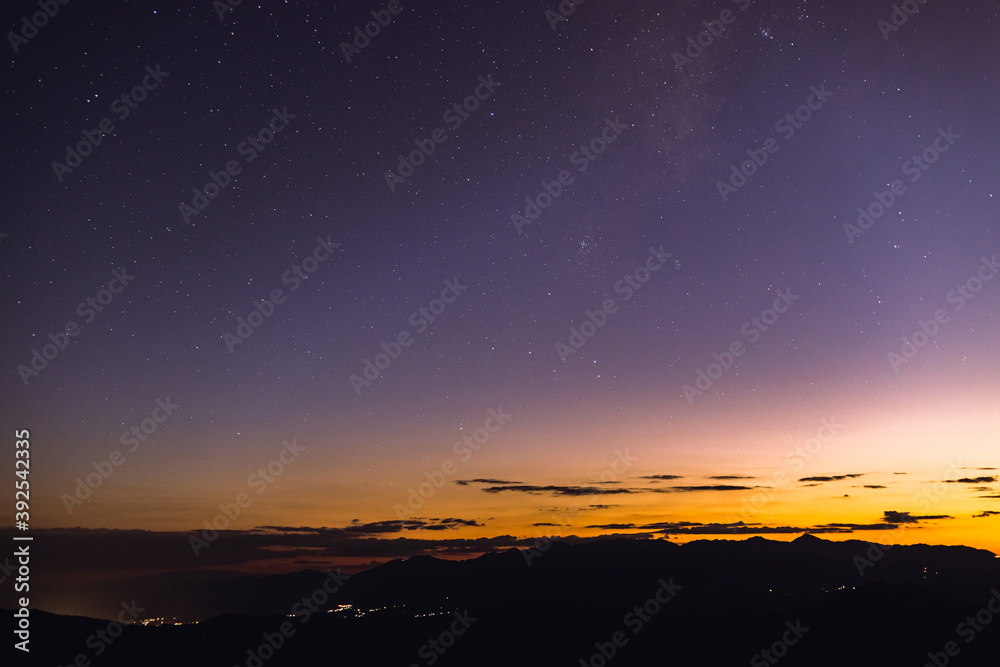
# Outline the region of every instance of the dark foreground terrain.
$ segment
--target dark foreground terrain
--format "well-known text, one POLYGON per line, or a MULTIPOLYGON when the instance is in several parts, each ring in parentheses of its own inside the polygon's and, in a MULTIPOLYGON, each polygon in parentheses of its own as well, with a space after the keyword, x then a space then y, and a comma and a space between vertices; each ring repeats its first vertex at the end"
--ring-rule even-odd
POLYGON ((864 563, 869 545, 860 541, 830 542, 807 536, 788 543, 763 540, 694 542, 683 546, 663 541, 609 540, 573 545, 555 542, 529 562, 519 550, 491 553, 467 562, 420 557, 395 561, 345 579, 314 571, 260 578, 234 578, 189 591, 190 604, 202 610, 243 610, 184 625, 117 627, 107 621, 32 612, 32 659, 15 664, 105 666, 207 665, 253 667, 285 665, 463 665, 760 665, 997 666, 1000 660, 1000 560, 988 552, 961 547, 897 546, 864 563), (317 601, 314 613, 302 599, 317 601))

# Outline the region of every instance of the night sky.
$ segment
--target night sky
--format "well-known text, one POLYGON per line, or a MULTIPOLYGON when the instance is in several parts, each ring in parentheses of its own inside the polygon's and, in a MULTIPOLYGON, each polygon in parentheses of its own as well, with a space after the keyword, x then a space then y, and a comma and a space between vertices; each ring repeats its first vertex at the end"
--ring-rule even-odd
MULTIPOLYGON (((808 529, 833 539, 964 544, 999 552, 998 425, 1000 196, 997 123, 1000 41, 995 3, 927 3, 910 17, 887 2, 585 2, 564 18, 556 0, 506 3, 339 2, 171 3, 156 1, 63 4, 29 39, 8 36, 3 81, 6 134, 2 156, 3 367, 0 411, 13 473, 14 429, 31 432, 31 527, 40 542, 86 545, 124 528, 135 544, 172 544, 171 563, 134 558, 132 567, 193 568, 212 561, 189 540, 229 507, 242 506, 228 527, 227 566, 261 570, 380 560, 419 551, 452 555, 549 536, 646 535, 671 539, 793 537, 808 529)), ((2 24, 19 35, 36 2, 5 3, 2 24)))

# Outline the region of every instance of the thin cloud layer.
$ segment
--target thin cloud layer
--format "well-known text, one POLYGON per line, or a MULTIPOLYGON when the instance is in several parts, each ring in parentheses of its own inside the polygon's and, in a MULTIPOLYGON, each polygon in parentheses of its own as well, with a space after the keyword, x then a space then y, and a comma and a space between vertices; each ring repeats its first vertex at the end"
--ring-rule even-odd
POLYGON ((463 480, 455 480, 455 483, 459 485, 479 484, 498 485, 520 484, 522 482, 483 478, 475 478, 477 479, 463 480))
POLYGON ((486 493, 517 492, 536 495, 543 494, 550 494, 558 496, 615 495, 626 494, 659 493, 680 493, 714 491, 747 491, 757 487, 738 485, 708 485, 678 486, 647 488, 605 488, 596 486, 537 485, 517 484, 515 485, 489 486, 482 489, 486 493))
POLYGON ((518 492, 532 494, 543 494, 547 493, 560 496, 577 496, 615 494, 630 494, 636 491, 626 488, 603 488, 591 486, 572 486, 550 485, 542 486, 519 484, 516 485, 492 486, 481 489, 487 493, 518 492))
POLYGON ((841 481, 847 479, 851 479, 863 476, 866 473, 861 473, 859 474, 851 474, 828 476, 816 476, 801 478, 797 481, 802 482, 822 482, 841 481))
POLYGON ((756 487, 737 485, 699 485, 697 486, 678 486, 656 489, 653 491, 660 492, 689 492, 712 491, 741 491, 754 489, 756 487))
POLYGON ((356 519, 348 526, 343 529, 347 533, 370 535, 401 532, 405 530, 441 530, 452 529, 462 526, 468 526, 477 527, 486 525, 473 520, 453 518, 439 519, 428 519, 414 518, 403 520, 387 520, 375 522, 361 523, 356 519))
POLYGON ((954 517, 947 515, 937 515, 915 516, 911 515, 910 512, 885 511, 882 520, 887 523, 896 524, 906 524, 917 523, 921 521, 925 521, 947 519, 951 519, 954 517))

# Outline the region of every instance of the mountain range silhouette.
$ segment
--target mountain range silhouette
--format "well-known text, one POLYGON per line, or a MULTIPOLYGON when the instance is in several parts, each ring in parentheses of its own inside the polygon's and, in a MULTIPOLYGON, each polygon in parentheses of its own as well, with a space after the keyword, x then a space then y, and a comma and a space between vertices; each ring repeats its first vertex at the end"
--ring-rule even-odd
POLYGON ((71 665, 83 653, 96 665, 210 665, 252 667, 284 665, 619 665, 926 665, 1000 665, 1000 612, 1000 595, 1000 560, 989 552, 961 546, 878 546, 858 540, 835 542, 804 535, 788 543, 754 537, 744 541, 702 540, 681 545, 663 540, 611 539, 575 544, 552 541, 544 551, 504 550, 461 561, 421 556, 396 560, 346 578, 315 571, 257 577, 231 575, 169 576, 143 580, 143 593, 154 615, 201 621, 185 625, 127 626, 111 644, 94 638, 95 631, 108 628, 108 621, 32 611, 33 657, 48 665, 71 665), (312 599, 316 614, 302 604, 302 598, 312 599))

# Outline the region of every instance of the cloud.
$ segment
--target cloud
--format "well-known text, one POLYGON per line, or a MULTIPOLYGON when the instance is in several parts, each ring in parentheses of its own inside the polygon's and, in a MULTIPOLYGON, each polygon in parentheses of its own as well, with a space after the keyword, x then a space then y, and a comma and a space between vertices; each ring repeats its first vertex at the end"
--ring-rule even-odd
POLYGON ((718 523, 701 523, 682 521, 655 523, 637 526, 638 529, 651 531, 657 533, 669 535, 738 535, 761 534, 786 534, 803 532, 804 528, 781 526, 770 527, 757 524, 747 524, 740 522, 728 524, 718 523))
POLYGON ((942 480, 946 483, 982 484, 993 483, 998 481, 998 476, 982 476, 973 478, 966 477, 953 480, 942 480))
MULTIPOLYGON (((872 484, 866 484, 859 488, 876 489, 883 489, 888 488, 884 485, 872 484)), ((856 487, 854 488, 858 488, 860 487, 856 487)))
POLYGON ((884 511, 883 521, 892 524, 906 524, 917 523, 921 521, 947 519, 951 519, 954 517, 947 515, 937 515, 913 516, 908 512, 884 511))
POLYGON ((650 489, 651 491, 662 492, 688 492, 711 491, 736 491, 751 490, 756 487, 737 485, 701 485, 697 486, 676 486, 654 489, 650 489))
MULTIPOLYGON (((746 523, 742 521, 726 524, 683 521, 661 522, 632 526, 637 530, 649 531, 667 535, 751 535, 816 533, 817 534, 845 534, 868 531, 884 531, 897 529, 900 524, 914 524, 924 521, 954 518, 946 515, 922 516, 913 516, 906 512, 885 511, 881 522, 871 523, 858 523, 838 522, 807 526, 770 526, 757 523, 746 523)), ((625 525, 615 525, 615 529, 626 529, 625 525)), ((603 526, 588 526, 601 529, 603 526)))
POLYGON ((634 529, 636 525, 631 523, 623 524, 617 524, 614 523, 610 524, 606 524, 590 525, 586 528, 590 528, 606 530, 615 530, 634 529))
POLYGON ((453 526, 456 525, 476 527, 484 526, 485 524, 472 520, 453 518, 448 518, 440 520, 441 525, 453 526))
POLYGON ((493 485, 497 485, 520 484, 520 482, 514 481, 509 481, 486 478, 476 478, 478 479, 464 480, 455 480, 456 484, 465 486, 471 484, 476 483, 493 485))
POLYGON ((386 533, 397 533, 406 530, 416 530, 420 529, 431 530, 442 530, 451 529, 461 526, 469 526, 476 527, 486 525, 473 520, 461 519, 457 518, 435 519, 414 518, 405 520, 388 520, 361 524, 356 518, 349 526, 342 529, 348 533, 370 535, 386 533))
POLYGON ((980 518, 992 516, 996 515, 1000 515, 1000 511, 984 511, 980 514, 976 515, 972 518, 980 518))
POLYGON ((624 488, 603 488, 587 486, 571 486, 549 485, 542 486, 518 484, 516 485, 492 486, 481 489, 488 493, 498 493, 508 491, 536 494, 550 493, 555 495, 570 496, 601 495, 608 494, 633 494, 635 490, 624 488))
POLYGON ((405 530, 413 530, 423 526, 424 522, 416 519, 404 520, 388 520, 361 524, 356 518, 352 524, 343 529, 345 532, 366 534, 395 533, 405 530))
POLYGON ((665 474, 667 475, 653 475, 643 476, 639 479, 660 480, 671 480, 680 479, 684 476, 665 474))
POLYGON ((757 478, 752 476, 730 475, 720 475, 716 476, 711 476, 707 479, 720 480, 728 480, 749 479, 753 479, 757 478))
MULTIPOLYGON (((706 524, 682 521, 678 522, 656 523, 639 526, 636 528, 666 535, 752 535, 818 533, 853 533, 854 527, 847 524, 831 524, 824 526, 813 526, 809 527, 795 526, 766 526, 754 523, 748 524, 741 521, 729 524, 712 523, 706 524)), ((877 529, 882 530, 890 527, 878 524, 875 528, 867 526, 860 527, 867 530, 877 529)))
POLYGON ((859 474, 850 474, 830 476, 817 476, 801 478, 797 481, 801 482, 819 482, 842 481, 842 480, 856 478, 864 475, 865 473, 859 474))
MULTIPOLYGON (((615 495, 628 494, 715 491, 742 491, 751 490, 757 487, 738 485, 713 485, 679 486, 644 488, 630 487, 608 488, 608 486, 620 483, 616 481, 610 482, 594 482, 590 485, 547 485, 509 484, 490 486, 482 488, 484 492, 496 494, 502 492, 518 492, 537 495, 542 494, 550 494, 558 496, 615 495)), ((668 476, 655 476, 661 480, 668 476)))
POLYGON ((817 527, 816 530, 822 530, 825 532, 834 532, 849 533, 859 531, 868 531, 891 530, 897 527, 893 524, 881 523, 869 524, 847 523, 828 523, 817 527))

